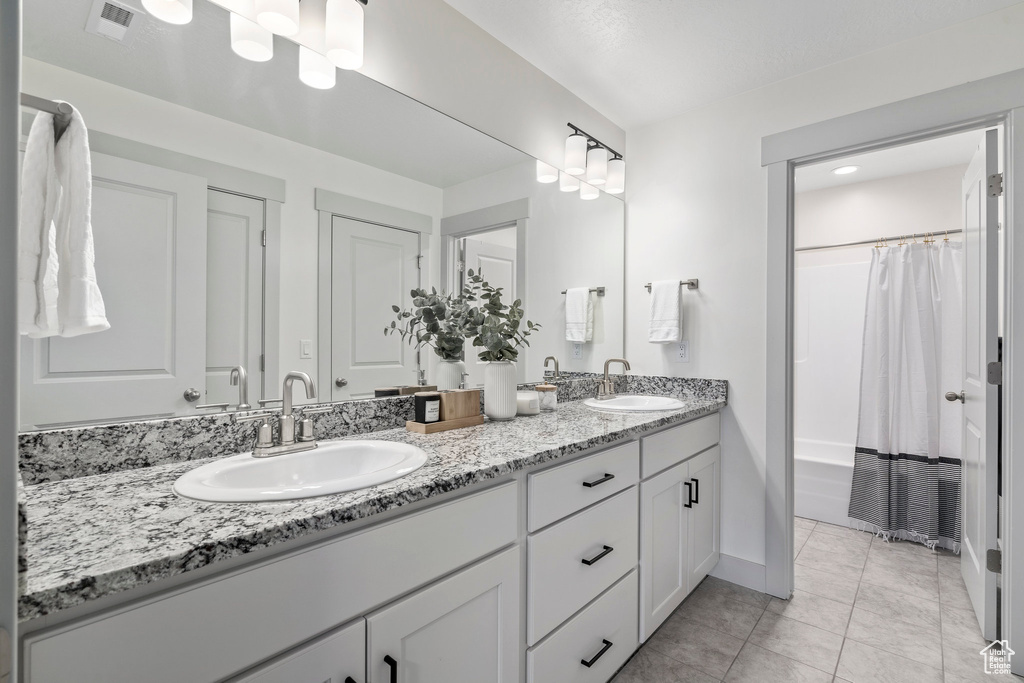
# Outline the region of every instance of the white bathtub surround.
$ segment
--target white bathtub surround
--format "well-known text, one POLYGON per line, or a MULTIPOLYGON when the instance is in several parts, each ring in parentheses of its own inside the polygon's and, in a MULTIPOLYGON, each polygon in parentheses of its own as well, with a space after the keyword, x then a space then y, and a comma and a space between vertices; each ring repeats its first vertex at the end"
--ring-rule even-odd
POLYGON ((651 282, 649 329, 649 343, 674 343, 680 341, 681 329, 680 296, 680 283, 678 279, 657 281, 651 282))
POLYGON ((569 288, 566 293, 565 300, 566 340, 570 342, 581 343, 587 343, 593 341, 594 321, 594 306, 589 287, 569 288))
POLYGON ((463 375, 466 371, 466 367, 464 361, 458 360, 443 360, 438 361, 436 382, 438 389, 442 391, 458 389, 461 384, 463 375))
POLYGON ((963 258, 960 244, 911 244, 874 250, 869 280, 860 397, 860 416, 849 515, 888 538, 911 540, 957 551, 960 541, 961 404, 945 401, 942 387, 958 386, 961 377, 963 320, 961 308, 963 258))
POLYGON ((492 420, 511 420, 516 416, 517 408, 517 390, 516 367, 512 361, 490 361, 485 367, 484 390, 484 411, 486 416, 492 420))

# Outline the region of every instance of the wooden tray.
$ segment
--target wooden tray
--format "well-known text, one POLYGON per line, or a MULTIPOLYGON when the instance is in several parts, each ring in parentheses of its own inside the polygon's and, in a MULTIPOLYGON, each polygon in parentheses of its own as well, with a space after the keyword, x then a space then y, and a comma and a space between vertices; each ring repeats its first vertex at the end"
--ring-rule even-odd
POLYGON ((478 414, 474 416, 437 422, 428 424, 411 421, 407 421, 406 426, 407 431, 425 434, 431 434, 443 431, 480 425, 484 423, 485 419, 483 415, 478 414))

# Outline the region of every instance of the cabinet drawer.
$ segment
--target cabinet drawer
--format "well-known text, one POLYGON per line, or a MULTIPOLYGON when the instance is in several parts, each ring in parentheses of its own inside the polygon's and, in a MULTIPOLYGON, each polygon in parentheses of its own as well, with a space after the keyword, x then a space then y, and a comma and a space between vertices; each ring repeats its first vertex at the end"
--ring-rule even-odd
POLYGON ((583 508, 604 499, 637 483, 639 476, 639 442, 632 442, 556 467, 529 476, 529 531, 533 532, 583 508))
POLYGON ((227 683, 279 683, 314 682, 347 683, 351 681, 365 683, 366 622, 363 618, 341 628, 296 649, 262 667, 232 679, 227 683))
POLYGON ((589 602, 636 565, 638 560, 638 496, 636 487, 632 487, 587 510, 554 525, 528 538, 528 577, 527 634, 528 644, 532 645, 589 602))
POLYGON ((139 683, 205 683, 222 679, 295 646, 517 540, 517 483, 511 482, 457 500, 403 516, 377 526, 178 591, 108 612, 87 620, 25 637, 25 681, 29 683, 139 683))
POLYGON ((720 439, 720 413, 710 415, 642 439, 642 477, 647 478, 718 443, 720 439))
POLYGON ((527 652, 527 683, 606 683, 638 647, 637 624, 638 574, 634 569, 597 600, 555 632, 546 641, 527 652), (593 658, 607 646, 595 663, 593 658), (584 660, 592 663, 590 667, 583 665, 584 660))

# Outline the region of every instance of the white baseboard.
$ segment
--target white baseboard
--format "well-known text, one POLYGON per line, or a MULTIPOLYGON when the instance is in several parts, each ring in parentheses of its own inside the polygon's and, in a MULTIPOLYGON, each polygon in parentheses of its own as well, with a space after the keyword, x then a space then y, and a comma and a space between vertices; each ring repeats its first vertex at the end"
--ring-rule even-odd
POLYGON ((714 577, 761 592, 765 592, 766 582, 766 566, 721 553, 719 561, 710 574, 714 577))

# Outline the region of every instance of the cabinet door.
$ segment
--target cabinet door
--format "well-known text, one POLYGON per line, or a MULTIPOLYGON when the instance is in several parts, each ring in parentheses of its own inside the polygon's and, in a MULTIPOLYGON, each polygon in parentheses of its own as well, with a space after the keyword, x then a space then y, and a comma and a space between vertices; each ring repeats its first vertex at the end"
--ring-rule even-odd
POLYGON ((689 526, 690 550, 688 590, 692 590, 708 575, 718 562, 720 554, 720 478, 721 468, 720 446, 715 446, 688 461, 689 467, 688 481, 692 484, 692 506, 689 510, 689 526))
POLYGON ((369 616, 367 620, 368 683, 518 683, 520 674, 519 636, 520 632, 520 552, 515 547, 434 584, 369 616))
POLYGON ((361 619, 306 644, 258 669, 233 679, 229 683, 365 683, 365 620, 361 619))
POLYGON ((689 590, 688 582, 690 574, 688 564, 689 529, 688 486, 689 462, 684 462, 642 483, 640 488, 641 508, 641 586, 640 641, 645 641, 685 598, 689 590))

